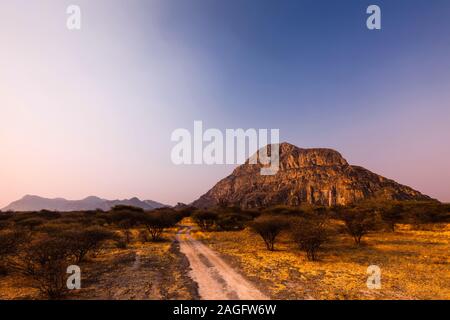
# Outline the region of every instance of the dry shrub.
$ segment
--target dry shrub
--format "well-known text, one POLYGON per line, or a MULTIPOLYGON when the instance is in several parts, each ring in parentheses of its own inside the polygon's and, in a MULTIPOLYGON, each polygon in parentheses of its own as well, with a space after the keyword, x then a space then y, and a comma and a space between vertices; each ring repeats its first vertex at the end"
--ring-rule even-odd
POLYGON ((202 230, 211 230, 214 226, 216 223, 218 218, 218 214, 216 213, 217 212, 200 210, 196 212, 192 215, 193 219, 199 226, 202 230))
POLYGON ((344 222, 346 231, 354 240, 355 244, 361 244, 362 237, 372 231, 378 230, 382 225, 380 218, 374 211, 370 209, 358 208, 349 208, 349 209, 341 213, 341 217, 344 222))
POLYGON ((29 240, 31 235, 27 232, 16 230, 11 231, 6 231, 0 232, 0 274, 6 274, 9 270, 11 261, 14 257, 29 240))
POLYGON ((256 233, 260 235, 264 241, 268 250, 273 251, 275 250, 275 244, 277 236, 283 231, 289 227, 289 221, 287 218, 280 216, 272 216, 264 215, 257 218, 249 224, 250 228, 256 233))
POLYGON ((306 218, 299 218, 292 221, 291 232, 293 239, 298 245, 300 249, 306 252, 307 259, 311 261, 317 261, 317 253, 324 244, 330 240, 332 234, 332 230, 330 227, 327 219, 322 217, 312 217, 310 216, 306 218))
POLYGON ((104 243, 108 240, 113 240, 117 238, 114 232, 101 227, 94 226, 85 229, 67 232, 62 235, 68 242, 71 253, 74 257, 76 263, 81 263, 88 254, 93 253, 97 253, 101 248, 104 243))
POLYGON ((150 234, 153 241, 159 241, 165 229, 175 226, 177 222, 177 217, 169 212, 162 210, 156 210, 146 214, 143 220, 143 223, 147 229, 150 234))
POLYGON ((33 242, 20 252, 19 256, 14 265, 15 269, 30 280, 31 285, 39 290, 41 294, 50 299, 58 299, 64 297, 67 293, 67 276, 66 272, 69 265, 74 264, 71 245, 66 238, 58 237, 56 238, 47 238, 38 240, 33 242))

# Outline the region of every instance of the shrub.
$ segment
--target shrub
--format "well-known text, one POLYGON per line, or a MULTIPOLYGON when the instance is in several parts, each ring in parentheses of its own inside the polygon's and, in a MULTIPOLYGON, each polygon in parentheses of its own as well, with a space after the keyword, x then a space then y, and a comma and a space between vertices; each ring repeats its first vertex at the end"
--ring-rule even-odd
POLYGON ((70 220, 72 221, 68 221, 61 219, 62 220, 58 219, 59 220, 52 220, 39 226, 36 230, 36 231, 45 233, 49 235, 53 235, 61 233, 61 232, 77 230, 80 230, 84 227, 76 221, 70 220))
POLYGON ((196 208, 191 206, 185 206, 187 207, 183 207, 175 211, 180 215, 181 219, 187 217, 191 216, 193 212, 197 211, 196 210, 196 208))
POLYGON ((134 227, 136 224, 136 222, 131 220, 123 220, 118 223, 119 228, 121 228, 125 236, 125 240, 128 245, 131 241, 132 237, 132 233, 130 229, 134 227))
POLYGON ((235 230, 241 230, 245 228, 246 223, 247 223, 252 220, 252 217, 248 216, 244 214, 234 213, 222 213, 224 214, 219 214, 219 215, 216 222, 217 226, 222 230, 230 231, 235 230))
POLYGON ((83 230, 71 231, 61 235, 66 238, 70 247, 71 253, 75 258, 75 262, 78 263, 82 262, 86 256, 90 253, 96 253, 101 247, 105 241, 117 238, 114 232, 108 230, 104 228, 94 226, 83 230))
POLYGON ((163 210, 158 210, 147 213, 143 220, 143 223, 147 229, 151 236, 152 241, 156 241, 160 240, 164 229, 172 227, 177 223, 176 218, 170 212, 166 212, 163 210))
POLYGON ((11 213, 4 213, 0 211, 0 221, 5 221, 10 220, 13 216, 13 214, 11 213))
POLYGON ((126 241, 123 239, 121 238, 117 240, 115 244, 116 244, 116 248, 121 249, 126 249, 128 245, 126 241))
POLYGON ((141 208, 127 205, 117 205, 113 207, 112 206, 111 211, 118 211, 135 212, 143 212, 145 211, 141 208))
POLYGON ((66 239, 59 237, 54 238, 48 238, 40 240, 29 245, 22 251, 15 266, 18 271, 31 280, 31 285, 39 290, 40 293, 51 299, 57 299, 62 297, 67 293, 66 274, 67 267, 73 263, 70 244, 66 239))
POLYGON ((356 208, 349 208, 340 214, 345 224, 345 228, 347 232, 354 240, 357 245, 360 245, 362 237, 370 232, 379 229, 379 218, 372 209, 367 209, 355 207, 356 208))
POLYGON ((391 232, 395 232, 396 224, 400 223, 403 219, 405 209, 403 205, 400 203, 387 203, 380 211, 381 218, 388 227, 391 232))
POLYGON ((32 217, 34 218, 29 218, 22 220, 18 221, 16 224, 17 226, 29 229, 31 231, 35 229, 38 226, 42 225, 45 221, 44 219, 37 217, 32 217))
POLYGON ((146 230, 140 230, 139 233, 139 238, 142 243, 145 243, 150 241, 151 239, 148 231, 146 230))
POLYGON ((275 205, 277 206, 272 206, 265 209, 262 212, 263 215, 272 215, 297 216, 302 214, 303 213, 303 209, 296 207, 295 208, 290 206, 280 205, 275 205))
POLYGON ((30 234, 26 232, 20 231, 14 230, 16 231, 8 231, 0 232, 0 273, 6 273, 9 268, 8 264, 10 263, 9 258, 17 254, 24 244, 26 244, 30 239, 30 234))
POLYGON ((286 218, 273 216, 268 216, 264 215, 257 218, 249 224, 252 230, 256 233, 260 235, 264 241, 268 250, 273 251, 275 250, 275 244, 277 236, 284 230, 288 228, 289 224, 286 218))
POLYGON ((434 201, 424 201, 422 202, 408 201, 403 203, 406 212, 410 213, 409 217, 409 222, 415 224, 415 225, 431 223, 441 223, 450 222, 450 204, 442 204, 438 202, 434 201))
POLYGON ((3 230, 7 229, 11 226, 11 222, 7 220, 0 220, 0 231, 3 230))
POLYGON ((37 215, 38 217, 49 220, 58 219, 61 217, 61 213, 47 210, 41 210, 37 215))
POLYGON ((216 213, 212 211, 198 211, 193 214, 193 218, 195 222, 199 225, 201 229, 205 230, 209 230, 213 228, 213 227, 216 223, 218 217, 217 213, 216 213))
POLYGON ((317 261, 317 252, 321 247, 325 243, 329 240, 331 235, 331 231, 327 224, 327 220, 323 218, 319 217, 309 217, 307 218, 300 218, 295 220, 291 228, 291 233, 294 240, 298 245, 300 249, 306 252, 307 259, 311 261, 317 261))

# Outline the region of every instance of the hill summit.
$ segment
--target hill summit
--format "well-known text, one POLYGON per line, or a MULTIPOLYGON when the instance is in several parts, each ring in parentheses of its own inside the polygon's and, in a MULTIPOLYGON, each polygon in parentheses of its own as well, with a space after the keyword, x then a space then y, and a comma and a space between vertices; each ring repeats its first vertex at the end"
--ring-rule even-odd
POLYGON ((260 175, 261 164, 249 164, 248 161, 234 170, 232 174, 220 181, 210 190, 192 204, 197 207, 202 208, 220 205, 231 206, 238 206, 244 208, 253 208, 278 205, 298 206, 305 203, 317 205, 347 205, 365 199, 396 200, 430 200, 431 198, 411 188, 381 176, 359 166, 350 165, 339 152, 331 149, 321 148, 303 149, 288 143, 280 143, 279 148, 280 155, 279 170, 275 175, 269 176, 260 175))

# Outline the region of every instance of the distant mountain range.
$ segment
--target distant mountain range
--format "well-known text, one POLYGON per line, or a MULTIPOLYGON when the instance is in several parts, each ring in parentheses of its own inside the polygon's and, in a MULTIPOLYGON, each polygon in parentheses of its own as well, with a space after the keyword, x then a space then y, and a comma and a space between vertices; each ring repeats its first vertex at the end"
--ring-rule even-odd
POLYGON ((93 196, 91 196, 81 200, 68 200, 61 198, 50 199, 32 195, 26 195, 21 199, 13 202, 1 210, 4 211, 38 211, 42 210, 61 211, 77 211, 101 209, 106 211, 117 205, 127 205, 141 208, 145 210, 149 210, 168 206, 152 200, 141 200, 135 197, 130 199, 120 200, 108 200, 93 196))
POLYGON ((212 207, 220 205, 231 206, 239 206, 245 208, 254 208, 278 205, 298 206, 302 204, 326 205, 327 206, 351 204, 364 199, 387 200, 431 200, 431 198, 411 188, 379 175, 359 166, 350 165, 339 152, 331 149, 318 148, 314 149, 303 149, 288 143, 281 143, 279 147, 280 168, 276 175, 264 176, 260 174, 261 165, 246 163, 236 168, 232 174, 220 181, 208 192, 192 203, 192 205, 199 208, 212 207))

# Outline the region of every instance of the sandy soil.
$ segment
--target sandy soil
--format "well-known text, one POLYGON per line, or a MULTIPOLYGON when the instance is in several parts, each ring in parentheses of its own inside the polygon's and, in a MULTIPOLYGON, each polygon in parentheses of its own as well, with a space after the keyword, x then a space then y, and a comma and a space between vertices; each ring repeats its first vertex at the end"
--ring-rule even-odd
POLYGON ((218 256, 215 252, 199 241, 192 238, 190 234, 191 227, 187 226, 182 226, 177 236, 180 246, 181 252, 186 256, 189 261, 191 270, 189 274, 194 281, 198 284, 198 291, 201 299, 208 300, 227 300, 231 299, 252 300, 264 300, 269 298, 261 292, 252 284, 237 272, 218 256))
MULTIPOLYGON (((120 255, 91 267, 96 269, 88 271, 94 278, 84 283, 88 285, 83 289, 78 298, 87 299, 126 300, 147 300, 198 299, 198 295, 196 285, 188 275, 189 264, 186 258, 179 252, 178 243, 169 241, 160 243, 138 244, 120 255)), ((116 256, 115 252, 110 255, 116 256)))

